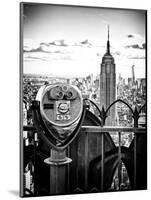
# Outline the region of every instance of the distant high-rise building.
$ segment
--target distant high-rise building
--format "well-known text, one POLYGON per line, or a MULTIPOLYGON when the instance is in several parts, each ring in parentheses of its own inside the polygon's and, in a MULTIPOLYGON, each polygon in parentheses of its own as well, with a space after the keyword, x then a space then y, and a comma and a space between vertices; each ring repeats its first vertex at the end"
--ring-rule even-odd
MULTIPOLYGON (((106 110, 116 99, 116 76, 114 59, 110 52, 110 48, 109 33, 109 25, 108 28, 108 33, 107 48, 106 52, 102 59, 101 67, 100 80, 100 103, 101 109, 103 105, 106 110)), ((107 114, 109 115, 106 120, 106 125, 110 125, 114 126, 116 123, 115 124, 116 109, 116 105, 112 106, 109 113, 107 114)))
POLYGON ((135 85, 135 76, 134 65, 132 65, 132 85, 135 85))

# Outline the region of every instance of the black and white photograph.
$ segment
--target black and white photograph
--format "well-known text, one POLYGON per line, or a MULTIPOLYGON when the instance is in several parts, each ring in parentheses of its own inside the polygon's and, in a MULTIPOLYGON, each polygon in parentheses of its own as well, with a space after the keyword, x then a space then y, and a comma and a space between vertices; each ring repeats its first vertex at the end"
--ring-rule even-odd
POLYGON ((20 80, 21 104, 20 159, 20 197, 31 197, 111 192, 143 190, 147 190, 147 10, 119 8, 48 4, 44 3, 29 3, 25 2, 20 4, 20 80))

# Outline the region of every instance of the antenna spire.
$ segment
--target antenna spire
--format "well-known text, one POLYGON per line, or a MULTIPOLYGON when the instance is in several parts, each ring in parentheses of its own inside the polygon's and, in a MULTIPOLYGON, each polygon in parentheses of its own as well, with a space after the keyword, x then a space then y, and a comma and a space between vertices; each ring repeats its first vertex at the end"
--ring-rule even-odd
POLYGON ((108 41, 109 39, 109 24, 108 26, 108 41))
POLYGON ((109 30, 110 32, 109 28, 109 24, 108 26, 108 34, 107 47, 107 54, 110 54, 110 47, 109 34, 110 33, 109 30))

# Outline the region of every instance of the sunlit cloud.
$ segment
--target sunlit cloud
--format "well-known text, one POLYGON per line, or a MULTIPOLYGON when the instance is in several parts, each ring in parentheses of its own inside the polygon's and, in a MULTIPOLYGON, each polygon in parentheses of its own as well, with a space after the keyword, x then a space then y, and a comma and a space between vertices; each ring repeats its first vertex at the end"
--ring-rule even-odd
POLYGON ((145 42, 145 38, 140 35, 141 34, 134 33, 132 34, 131 34, 125 37, 123 41, 123 46, 128 47, 126 46, 132 45, 136 45, 136 44, 140 47, 142 47, 142 44, 146 43, 145 42))

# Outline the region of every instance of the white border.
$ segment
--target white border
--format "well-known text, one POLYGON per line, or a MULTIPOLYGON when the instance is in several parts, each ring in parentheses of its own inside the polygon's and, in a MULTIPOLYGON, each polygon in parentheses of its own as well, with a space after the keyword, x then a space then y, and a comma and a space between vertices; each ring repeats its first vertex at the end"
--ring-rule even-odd
MULTIPOLYGON (((0 64, 0 71, 1 69, 0 78, 0 126, 1 124, 0 133, 0 199, 4 199, 9 200, 18 199, 19 181, 19 0, 2 0, 0 6, 0 56, 1 61, 0 64)), ((151 60, 151 44, 148 38, 148 116, 148 175, 148 191, 139 191, 106 193, 83 195, 57 196, 46 197, 36 198, 36 200, 44 198, 53 200, 56 199, 62 200, 77 199, 89 200, 90 199, 104 199, 106 200, 110 199, 114 200, 121 199, 135 199, 139 200, 146 199, 150 199, 149 195, 151 195, 151 175, 150 171, 151 167, 150 162, 151 153, 150 136, 150 102, 150 97, 149 93, 150 89, 151 66, 150 68, 151 60)), ((140 0, 142 1, 134 0, 89 0, 54 0, 46 1, 32 0, 32 2, 53 3, 80 5, 96 6, 105 7, 127 8, 144 9, 148 9, 148 37, 151 35, 151 6, 150 0, 140 0)))

